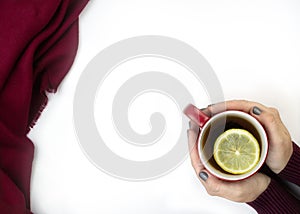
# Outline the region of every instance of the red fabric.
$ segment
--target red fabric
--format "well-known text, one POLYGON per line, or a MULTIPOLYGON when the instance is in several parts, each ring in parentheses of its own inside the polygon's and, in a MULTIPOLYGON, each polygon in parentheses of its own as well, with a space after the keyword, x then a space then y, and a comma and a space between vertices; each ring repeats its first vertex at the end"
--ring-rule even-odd
POLYGON ((300 147, 298 147, 294 142, 293 145, 293 152, 291 157, 287 165, 279 174, 279 175, 281 178, 298 185, 299 187, 300 185, 300 147))
POLYGON ((293 195, 289 193, 281 183, 272 178, 270 183, 268 187, 255 201, 248 203, 248 204, 256 210, 258 214, 275 214, 279 213, 294 214, 299 214, 300 212, 300 202, 293 195))
POLYGON ((278 213, 300 214, 300 201, 290 193, 286 187, 282 182, 282 179, 284 179, 294 183, 295 184, 299 185, 300 171, 299 172, 300 162, 300 148, 293 142, 293 153, 286 167, 277 175, 271 172, 269 168, 267 170, 263 168, 263 173, 267 174, 271 179, 271 183, 267 188, 257 199, 252 202, 248 203, 247 204, 254 208, 259 214, 278 213))
POLYGON ((33 158, 34 147, 31 141, 26 136, 28 132, 33 125, 46 104, 47 100, 46 91, 51 92, 55 92, 58 86, 72 65, 77 50, 78 42, 78 16, 89 0, 1 0, 0 3, 0 214, 10 213, 14 214, 25 213, 30 213, 30 184, 31 166, 33 158))

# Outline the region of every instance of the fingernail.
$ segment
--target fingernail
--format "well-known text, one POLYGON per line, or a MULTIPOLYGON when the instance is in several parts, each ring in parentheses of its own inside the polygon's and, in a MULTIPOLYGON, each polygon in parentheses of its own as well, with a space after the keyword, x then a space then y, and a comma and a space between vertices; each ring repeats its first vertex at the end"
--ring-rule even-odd
POLYGON ((187 136, 189 139, 189 130, 187 130, 187 136))
POLYGON ((190 129, 192 124, 190 120, 189 122, 189 127, 190 129))
POLYGON ((206 106, 205 108, 200 109, 200 111, 204 111, 206 108, 207 110, 206 106))
POLYGON ((203 181, 206 181, 208 178, 208 174, 205 172, 201 172, 200 171, 199 176, 203 181))
POLYGON ((209 104, 208 107, 210 107, 216 104, 211 103, 213 104, 209 104))
POLYGON ((255 115, 260 115, 262 113, 261 109, 255 106, 252 111, 255 115))

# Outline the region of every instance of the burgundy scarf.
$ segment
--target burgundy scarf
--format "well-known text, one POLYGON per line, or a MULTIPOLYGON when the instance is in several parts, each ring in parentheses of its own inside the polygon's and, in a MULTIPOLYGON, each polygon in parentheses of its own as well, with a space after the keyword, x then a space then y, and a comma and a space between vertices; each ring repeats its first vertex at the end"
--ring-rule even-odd
POLYGON ((0 213, 3 214, 9 213, 18 214, 30 213, 30 179, 34 148, 32 142, 28 139, 27 134, 30 129, 34 124, 46 104, 47 100, 46 92, 55 92, 58 86, 72 65, 77 50, 78 42, 78 16, 89 0, 0 0, 0 213))

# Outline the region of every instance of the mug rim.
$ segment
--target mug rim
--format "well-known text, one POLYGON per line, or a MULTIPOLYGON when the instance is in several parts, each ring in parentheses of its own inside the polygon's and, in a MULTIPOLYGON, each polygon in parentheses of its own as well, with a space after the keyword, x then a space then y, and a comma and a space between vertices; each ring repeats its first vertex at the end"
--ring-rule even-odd
POLYGON ((201 129, 200 135, 199 135, 197 143, 198 143, 198 151, 200 158, 200 159, 204 166, 206 170, 207 170, 213 175, 218 178, 222 180, 232 181, 236 181, 245 179, 251 176, 257 172, 263 165, 266 159, 268 153, 268 149, 269 145, 267 137, 265 130, 260 122, 255 118, 251 115, 242 111, 234 110, 229 110, 217 114, 211 117, 205 124, 201 129), (203 137, 204 132, 211 123, 222 117, 226 116, 227 115, 242 116, 242 118, 246 120, 252 124, 258 132, 260 136, 262 142, 261 143, 260 159, 257 165, 250 171, 244 174, 236 175, 232 174, 228 174, 222 173, 222 174, 208 164, 208 160, 207 159, 202 156, 204 156, 201 147, 201 141, 203 137))

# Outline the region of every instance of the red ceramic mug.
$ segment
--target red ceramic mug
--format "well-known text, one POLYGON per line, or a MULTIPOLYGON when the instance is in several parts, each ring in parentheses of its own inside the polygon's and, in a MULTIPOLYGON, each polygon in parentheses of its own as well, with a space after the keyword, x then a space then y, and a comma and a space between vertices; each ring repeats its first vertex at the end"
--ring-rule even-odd
POLYGON ((231 181, 235 181, 244 179, 249 177, 257 172, 261 168, 264 163, 267 156, 268 150, 268 142, 266 133, 264 129, 260 123, 251 115, 241 111, 224 111, 215 115, 211 117, 208 116, 192 104, 189 104, 184 110, 184 114, 186 115, 200 127, 200 132, 197 143, 199 154, 201 161, 207 170, 213 175, 223 180, 231 181), (244 174, 240 174, 236 175, 226 172, 220 168, 213 158, 213 149, 214 143, 218 136, 230 128, 239 128, 244 129, 250 132, 257 140, 260 146, 260 156, 258 164, 250 171, 244 174))

